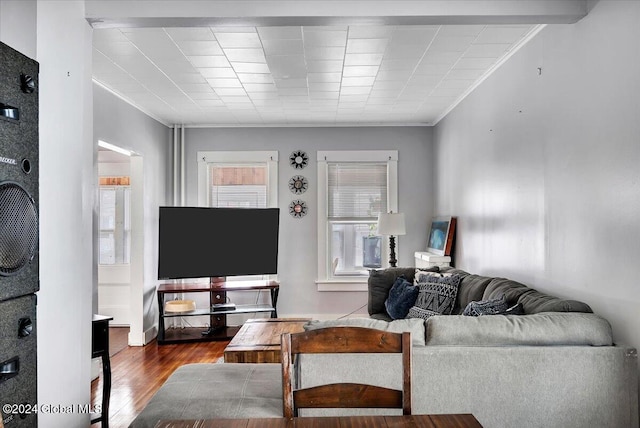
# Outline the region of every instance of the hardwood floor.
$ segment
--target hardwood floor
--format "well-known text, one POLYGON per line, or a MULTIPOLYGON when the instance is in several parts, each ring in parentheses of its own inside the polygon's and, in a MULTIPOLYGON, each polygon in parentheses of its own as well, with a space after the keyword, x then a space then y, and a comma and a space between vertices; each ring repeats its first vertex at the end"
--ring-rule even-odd
MULTIPOLYGON (((194 363, 215 363, 222 355, 228 341, 189 343, 160 346, 154 341, 143 347, 128 347, 111 357, 112 383, 109 416, 109 424, 111 428, 126 428, 141 411, 155 393, 175 369, 185 364, 194 363)), ((101 403, 102 393, 102 376, 92 382, 92 404, 96 405, 101 403)))

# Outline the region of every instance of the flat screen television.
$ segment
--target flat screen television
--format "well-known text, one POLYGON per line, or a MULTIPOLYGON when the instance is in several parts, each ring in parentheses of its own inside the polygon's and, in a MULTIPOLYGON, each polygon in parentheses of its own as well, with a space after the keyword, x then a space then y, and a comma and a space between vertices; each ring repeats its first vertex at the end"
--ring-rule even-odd
POLYGON ((170 279, 270 274, 277 274, 279 218, 279 208, 258 209, 246 208, 159 207, 159 246, 158 279, 170 279))

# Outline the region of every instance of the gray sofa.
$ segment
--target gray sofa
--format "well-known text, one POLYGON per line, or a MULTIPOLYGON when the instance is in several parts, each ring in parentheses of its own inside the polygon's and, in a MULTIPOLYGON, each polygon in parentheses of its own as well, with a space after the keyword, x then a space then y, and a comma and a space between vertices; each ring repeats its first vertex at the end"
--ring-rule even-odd
MULTIPOLYGON (((460 275, 461 279, 453 315, 437 315, 426 320, 391 320, 383 305, 389 290, 399 274, 413 282, 414 268, 392 268, 371 272, 369 280, 369 320, 345 320, 340 322, 373 326, 377 323, 392 330, 407 329, 413 332, 412 390, 413 412, 418 413, 473 413, 484 427, 638 427, 638 386, 636 349, 613 343, 610 324, 591 310, 585 303, 553 297, 511 280, 474 275, 455 269, 446 269, 448 273, 460 275), (468 302, 499 298, 504 293, 509 305, 522 304, 525 315, 493 315, 474 317, 460 315, 468 302), (416 335, 425 341, 417 344, 416 335)), ((355 381, 366 381, 398 388, 400 364, 389 356, 375 356, 365 360, 360 356, 337 357, 305 356, 300 363, 302 385, 307 386, 333 379, 351 378, 355 381)), ((314 322, 312 329, 339 322, 314 322)))
MULTIPOLYGON (((396 276, 403 275, 412 282, 415 268, 391 268, 372 272, 369 279, 369 318, 348 318, 341 320, 312 322, 307 328, 320 328, 331 325, 358 325, 394 331, 412 331, 412 390, 413 412, 417 414, 472 413, 484 427, 638 427, 638 386, 636 349, 613 343, 610 324, 583 302, 555 298, 508 279, 484 277, 453 269, 447 271, 462 276, 453 315, 433 316, 426 321, 413 319, 391 321, 383 305, 396 276), (522 303, 526 315, 497 315, 474 317, 459 315, 468 302, 495 298, 506 294, 509 304, 522 303)), ((159 418, 198 418, 255 416, 266 417, 281 417, 281 379, 278 365, 212 364, 183 366, 169 379, 134 422, 133 427, 153 427, 159 418)), ((303 355, 298 365, 301 387, 347 379, 400 388, 400 361, 396 355, 303 355)), ((306 414, 330 414, 339 412, 306 410, 306 414)))

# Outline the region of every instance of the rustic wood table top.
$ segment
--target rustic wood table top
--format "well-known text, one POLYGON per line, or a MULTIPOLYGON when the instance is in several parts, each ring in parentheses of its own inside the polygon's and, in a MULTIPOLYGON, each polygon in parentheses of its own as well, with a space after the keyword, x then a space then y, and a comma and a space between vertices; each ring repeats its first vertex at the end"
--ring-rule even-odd
POLYGON ((474 416, 470 414, 451 414, 449 415, 416 415, 394 416, 354 416, 332 417, 302 417, 290 419, 280 418, 217 419, 203 420, 160 420, 154 428, 296 428, 341 428, 345 427, 354 428, 362 427, 385 428, 483 428, 474 416))
POLYGON ((246 321, 225 349, 224 354, 225 363, 280 363, 280 336, 284 333, 295 333, 303 331, 303 326, 311 320, 310 318, 263 318, 259 319, 250 319, 246 321))

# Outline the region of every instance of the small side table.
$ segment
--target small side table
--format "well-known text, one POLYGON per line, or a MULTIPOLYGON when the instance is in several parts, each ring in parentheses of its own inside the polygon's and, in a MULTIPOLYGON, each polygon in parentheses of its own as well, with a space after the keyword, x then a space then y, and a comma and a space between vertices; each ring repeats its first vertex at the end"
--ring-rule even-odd
POLYGON ((113 320, 113 317, 98 315, 94 314, 92 321, 92 358, 96 358, 100 357, 102 361, 103 377, 103 386, 101 408, 101 413, 91 419, 91 424, 101 422, 101 428, 108 428, 109 403, 111 388, 111 371, 109 353, 109 321, 113 320))
POLYGON ((435 254, 427 252, 414 252, 415 263, 415 267, 420 268, 426 268, 430 267, 437 266, 441 267, 450 266, 451 258, 450 256, 442 256, 435 254))

